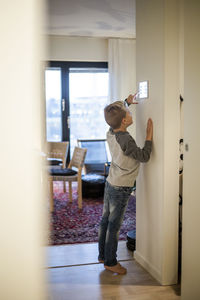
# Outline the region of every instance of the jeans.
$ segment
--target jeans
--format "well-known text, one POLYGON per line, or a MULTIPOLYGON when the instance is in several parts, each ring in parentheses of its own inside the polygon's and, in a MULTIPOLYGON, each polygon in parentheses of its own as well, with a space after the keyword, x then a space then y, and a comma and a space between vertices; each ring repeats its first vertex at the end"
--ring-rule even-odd
POLYGON ((113 266, 117 264, 117 251, 119 231, 121 226, 126 208, 128 203, 129 197, 132 191, 132 187, 124 187, 112 186, 106 181, 105 187, 103 212, 102 219, 100 223, 99 232, 99 260, 104 260, 104 264, 108 266, 113 266))

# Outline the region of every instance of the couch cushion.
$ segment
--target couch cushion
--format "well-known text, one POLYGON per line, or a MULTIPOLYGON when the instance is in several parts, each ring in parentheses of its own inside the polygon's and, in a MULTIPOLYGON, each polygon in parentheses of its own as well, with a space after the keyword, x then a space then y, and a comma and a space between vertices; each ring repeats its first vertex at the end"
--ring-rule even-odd
POLYGON ((68 168, 63 169, 59 169, 51 168, 49 172, 51 174, 49 175, 56 176, 69 176, 76 175, 77 173, 76 171, 68 168))
POLYGON ((60 159, 51 158, 47 158, 48 164, 51 165, 55 165, 53 166, 58 165, 62 165, 62 160, 60 159))

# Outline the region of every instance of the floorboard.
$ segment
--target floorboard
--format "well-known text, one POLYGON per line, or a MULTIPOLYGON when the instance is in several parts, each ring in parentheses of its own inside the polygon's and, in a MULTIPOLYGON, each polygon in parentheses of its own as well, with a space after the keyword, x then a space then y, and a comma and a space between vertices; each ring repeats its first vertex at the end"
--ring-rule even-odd
POLYGON ((48 299, 51 300, 65 300, 69 299, 76 300, 127 300, 131 299, 138 300, 176 300, 181 299, 179 294, 180 288, 178 285, 172 286, 162 286, 147 272, 132 258, 132 252, 127 249, 125 242, 119 242, 118 255, 118 259, 122 261, 121 264, 127 268, 127 275, 117 275, 107 270, 105 270, 103 265, 97 262, 97 243, 87 244, 52 246, 47 248, 48 258, 46 271, 47 275, 48 299))
MULTIPOLYGON (((67 266, 72 265, 78 265, 85 264, 98 263, 98 244, 96 243, 90 243, 86 244, 74 244, 70 245, 52 246, 48 246, 47 249, 47 267, 67 266)), ((126 260, 133 259, 133 257, 132 252, 127 249, 125 241, 120 241, 119 240, 117 256, 118 254, 118 260, 126 260)))

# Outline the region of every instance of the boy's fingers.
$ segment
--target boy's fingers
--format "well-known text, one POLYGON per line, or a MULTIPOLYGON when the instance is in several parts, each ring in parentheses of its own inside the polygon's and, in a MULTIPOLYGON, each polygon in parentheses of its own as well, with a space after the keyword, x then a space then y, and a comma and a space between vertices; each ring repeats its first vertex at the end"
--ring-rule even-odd
POLYGON ((139 96, 139 91, 137 91, 133 96, 135 100, 138 94, 139 96))
POLYGON ((137 95, 137 92, 133 95, 133 99, 135 99, 137 95))
POLYGON ((153 123, 151 118, 149 118, 147 124, 148 128, 153 126, 153 123))

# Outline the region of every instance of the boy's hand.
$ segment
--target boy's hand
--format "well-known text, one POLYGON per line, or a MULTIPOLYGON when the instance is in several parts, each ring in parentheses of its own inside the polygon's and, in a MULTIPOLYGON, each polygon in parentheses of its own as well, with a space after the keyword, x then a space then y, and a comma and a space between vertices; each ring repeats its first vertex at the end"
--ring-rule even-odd
POLYGON ((148 140, 152 141, 153 135, 153 122, 151 118, 149 118, 147 123, 146 134, 146 140, 148 140))
POLYGON ((135 100, 138 93, 133 94, 135 95, 130 94, 127 99, 126 101, 129 105, 132 104, 138 104, 138 102, 134 102, 134 100, 135 100))

